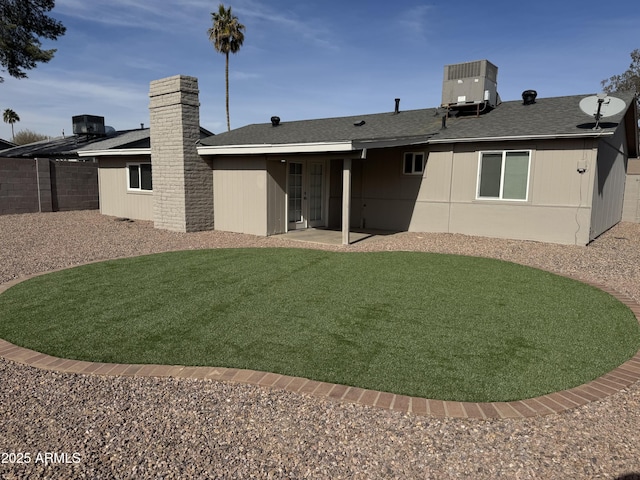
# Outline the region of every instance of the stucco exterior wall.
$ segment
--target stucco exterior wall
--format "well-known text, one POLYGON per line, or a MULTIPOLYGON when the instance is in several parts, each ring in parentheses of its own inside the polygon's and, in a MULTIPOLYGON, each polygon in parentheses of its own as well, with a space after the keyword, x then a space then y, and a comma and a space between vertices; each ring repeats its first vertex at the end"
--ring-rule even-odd
POLYGON ((590 240, 594 239, 617 223, 622 220, 623 201, 626 178, 626 164, 625 159, 627 155, 625 126, 621 125, 613 136, 600 139, 597 157, 597 166, 595 171, 592 206, 590 240))
POLYGON ((135 156, 133 157, 108 157, 100 158, 98 172, 100 195, 100 212, 105 215, 141 220, 153 220, 153 191, 129 191, 128 186, 126 163, 142 163, 151 161, 149 156, 135 156))
POLYGON ((589 242, 591 196, 595 167, 595 151, 589 141, 568 139, 562 140, 527 142, 516 142, 505 144, 458 145, 454 153, 449 232, 453 233, 585 245, 589 242), (480 151, 531 150, 528 197, 526 201, 476 199, 480 151), (583 173, 578 173, 578 167, 585 169, 583 173))
POLYGON ((623 206, 622 220, 636 223, 640 223, 640 158, 628 159, 623 206))
POLYGON ((268 205, 267 200, 267 173, 266 160, 262 157, 223 158, 217 157, 212 160, 213 172, 213 206, 216 230, 244 233, 264 236, 268 235, 267 220, 268 205))
POLYGON ((287 172, 286 163, 282 162, 278 159, 271 159, 266 162, 267 168, 267 235, 279 234, 287 232, 286 209, 286 192, 287 172))
POLYGON ((595 179, 595 144, 590 140, 556 140, 532 142, 515 142, 511 144, 459 144, 452 150, 450 145, 432 145, 428 149, 400 148, 370 151, 359 172, 354 168, 354 185, 362 184, 360 196, 354 196, 353 210, 361 208, 365 226, 369 228, 423 232, 445 232, 584 245, 589 242, 592 190, 595 179), (532 150, 527 201, 513 201, 476 199, 480 151, 499 151, 506 150, 532 150), (415 176, 402 174, 402 159, 404 151, 426 151, 428 155, 424 174, 415 176), (583 173, 578 173, 578 167, 586 169, 583 173))

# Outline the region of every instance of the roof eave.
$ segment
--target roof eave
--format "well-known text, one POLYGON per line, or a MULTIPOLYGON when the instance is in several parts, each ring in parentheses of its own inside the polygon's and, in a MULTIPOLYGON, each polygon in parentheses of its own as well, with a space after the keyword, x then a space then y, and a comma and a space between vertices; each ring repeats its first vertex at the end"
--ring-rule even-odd
POLYGON ((147 155, 151 154, 151 148, 132 148, 130 149, 117 149, 95 150, 83 150, 77 152, 78 156, 83 157, 98 157, 121 156, 128 156, 147 155))
POLYGON ((203 155, 241 155, 264 154, 306 153, 345 152, 350 152, 356 150, 352 141, 345 141, 343 142, 294 143, 288 144, 256 144, 234 145, 207 146, 203 145, 197 146, 198 154, 203 155))
POLYGON ((512 141, 519 140, 523 141, 534 140, 560 139, 567 138, 595 138, 603 136, 609 136, 613 135, 613 131, 593 131, 590 133, 561 134, 535 135, 508 136, 494 137, 477 137, 455 138, 431 139, 427 142, 430 144, 461 143, 481 142, 504 141, 512 141))

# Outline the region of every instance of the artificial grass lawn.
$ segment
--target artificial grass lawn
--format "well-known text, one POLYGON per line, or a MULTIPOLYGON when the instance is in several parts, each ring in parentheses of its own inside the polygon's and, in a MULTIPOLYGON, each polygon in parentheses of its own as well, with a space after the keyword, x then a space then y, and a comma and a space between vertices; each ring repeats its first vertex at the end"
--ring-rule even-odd
POLYGON ((205 365, 254 369, 427 398, 466 401, 506 401, 527 398, 580 385, 602 375, 632 357, 640 347, 640 326, 630 310, 610 295, 582 283, 531 268, 490 259, 412 252, 351 253, 296 249, 223 249, 176 252, 93 264, 40 276, 16 285, 0 295, 0 337, 16 344, 59 357, 100 362, 205 365))

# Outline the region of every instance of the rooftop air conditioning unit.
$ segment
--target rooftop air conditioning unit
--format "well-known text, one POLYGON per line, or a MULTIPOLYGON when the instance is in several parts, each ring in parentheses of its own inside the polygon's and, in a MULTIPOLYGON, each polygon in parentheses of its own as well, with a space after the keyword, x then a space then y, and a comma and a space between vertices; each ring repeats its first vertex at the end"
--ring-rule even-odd
POLYGON ((104 117, 91 115, 79 115, 72 117, 73 130, 73 134, 84 135, 106 136, 106 133, 104 121, 104 117))
POLYGON ((453 109, 483 104, 493 108, 500 102, 497 92, 497 76, 498 68, 487 60, 480 60, 461 64, 445 65, 444 70, 444 75, 442 97, 442 106, 453 109))

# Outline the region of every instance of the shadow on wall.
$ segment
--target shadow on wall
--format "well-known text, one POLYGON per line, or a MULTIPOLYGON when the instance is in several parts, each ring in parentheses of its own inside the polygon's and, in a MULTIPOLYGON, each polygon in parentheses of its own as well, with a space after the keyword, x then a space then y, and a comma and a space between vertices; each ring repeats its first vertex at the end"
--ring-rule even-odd
MULTIPOLYGON (((402 153, 398 150, 391 153, 372 153, 367 160, 354 159, 352 163, 352 184, 350 228, 357 229, 368 229, 392 231, 408 231, 414 212, 423 175, 403 175, 402 170, 402 153)), ((329 228, 337 229, 341 228, 342 202, 342 160, 331 160, 330 170, 329 228)))

